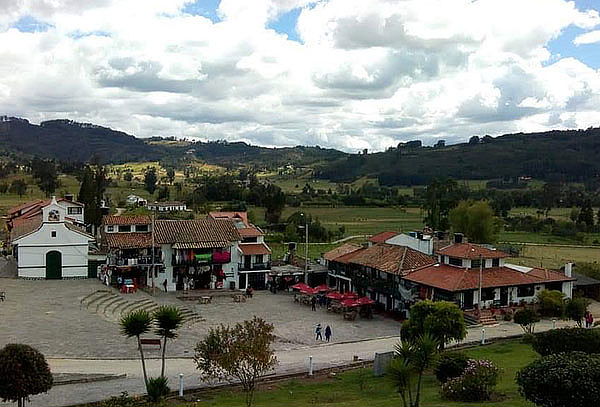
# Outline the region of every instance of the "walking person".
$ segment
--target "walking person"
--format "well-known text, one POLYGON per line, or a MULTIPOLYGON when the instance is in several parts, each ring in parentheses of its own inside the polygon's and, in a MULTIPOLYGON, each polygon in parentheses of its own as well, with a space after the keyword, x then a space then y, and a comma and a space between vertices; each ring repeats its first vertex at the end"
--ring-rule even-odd
POLYGON ((325 329, 325 336, 326 342, 330 342, 330 341, 332 334, 332 330, 330 326, 328 324, 325 329))
POLYGON ((168 284, 167 280, 166 278, 163 282, 164 291, 167 292, 168 292, 168 288, 167 290, 168 284))
POLYGON ((322 328, 320 323, 319 322, 316 326, 315 332, 316 336, 316 340, 323 340, 322 333, 322 328))
POLYGON ((592 328, 593 324, 593 316, 590 311, 586 311, 585 316, 586 329, 587 328, 592 328))
POLYGON ((316 311, 316 298, 313 296, 311 300, 311 307, 312 311, 316 311))

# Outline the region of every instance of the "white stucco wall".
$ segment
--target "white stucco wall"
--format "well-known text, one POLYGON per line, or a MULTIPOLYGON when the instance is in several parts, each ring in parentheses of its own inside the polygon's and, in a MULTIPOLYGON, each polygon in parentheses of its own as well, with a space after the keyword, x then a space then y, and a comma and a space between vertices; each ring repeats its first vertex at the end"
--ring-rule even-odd
POLYGON ((433 239, 422 239, 415 238, 405 234, 400 234, 385 241, 385 243, 396 245, 405 246, 426 254, 431 255, 433 254, 433 239))
POLYGON ((90 239, 86 236, 68 229, 64 223, 44 223, 38 231, 16 240, 18 255, 18 276, 29 278, 46 278, 46 254, 51 251, 57 251, 61 253, 62 263, 62 277, 87 277, 89 243, 90 239), (56 237, 52 237, 52 231, 56 232, 56 237))

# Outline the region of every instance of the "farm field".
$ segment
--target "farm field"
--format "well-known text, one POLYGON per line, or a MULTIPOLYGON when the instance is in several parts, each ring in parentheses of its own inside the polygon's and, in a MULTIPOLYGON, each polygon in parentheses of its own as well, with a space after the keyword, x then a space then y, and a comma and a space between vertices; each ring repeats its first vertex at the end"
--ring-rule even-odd
POLYGON ((533 267, 541 267, 555 269, 559 268, 568 262, 596 262, 600 261, 600 247, 595 248, 585 247, 566 247, 547 245, 542 246, 528 245, 524 245, 521 249, 520 256, 508 259, 511 263, 533 267))
MULTIPOLYGON (((347 407, 362 407, 366 405, 377 407, 395 407, 403 405, 392 384, 384 377, 373 377, 369 368, 345 371, 333 378, 295 379, 260 387, 256 395, 255 405, 263 407, 287 406, 294 407, 314 406, 347 407)), ((517 371, 535 359, 536 355, 530 346, 516 341, 510 341, 464 350, 472 358, 491 360, 501 368, 501 374, 496 390, 501 396, 495 401, 473 403, 451 402, 442 400, 439 393, 439 384, 431 373, 424 376, 421 407, 441 407, 464 406, 468 404, 495 407, 529 407, 534 406, 522 398, 515 383, 515 376, 517 371)), ((244 405, 244 398, 242 392, 229 390, 198 394, 203 406, 218 407, 240 407, 244 405)), ((164 407, 190 407, 196 405, 180 401, 164 402, 164 407)))

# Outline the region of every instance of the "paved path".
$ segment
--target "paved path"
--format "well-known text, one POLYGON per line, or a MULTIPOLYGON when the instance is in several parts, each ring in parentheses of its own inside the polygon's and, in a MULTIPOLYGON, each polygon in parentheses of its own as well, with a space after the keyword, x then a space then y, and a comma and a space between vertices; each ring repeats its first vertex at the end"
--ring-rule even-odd
MULTIPOLYGON (((93 360, 71 359, 49 359, 52 371, 59 373, 82 373, 127 374, 125 379, 94 383, 66 385, 53 388, 49 393, 32 397, 31 407, 54 407, 101 400, 125 391, 131 394, 144 393, 139 360, 93 360)), ((279 363, 275 373, 283 373, 306 372, 308 356, 312 354, 316 369, 346 365, 356 356, 364 360, 373 360, 375 352, 390 352, 397 341, 397 336, 355 342, 337 343, 277 351, 279 363)), ((178 373, 184 373, 185 388, 201 387, 201 381, 191 358, 174 358, 167 361, 167 371, 172 388, 176 388, 178 381, 178 373)), ((497 338, 511 336, 522 332, 519 326, 509 323, 501 323, 497 326, 486 327, 486 337, 497 338)), ((471 328, 464 342, 480 341, 481 336, 481 328, 471 328)), ((160 367, 160 360, 153 359, 148 362, 149 376, 158 376, 160 367)), ((543 321, 537 325, 537 331, 552 329, 552 321, 543 321)), ((560 327, 572 324, 559 320, 556 325, 560 327)), ((0 406, 10 405, 0 403, 0 406)))

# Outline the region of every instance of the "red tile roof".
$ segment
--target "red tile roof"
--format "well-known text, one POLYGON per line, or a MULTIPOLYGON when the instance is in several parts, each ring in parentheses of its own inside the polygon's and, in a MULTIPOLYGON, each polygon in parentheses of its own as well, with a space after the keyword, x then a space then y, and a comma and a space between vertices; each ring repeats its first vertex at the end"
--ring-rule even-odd
POLYGON ((105 242, 109 249, 117 249, 115 248, 123 249, 146 248, 152 247, 152 238, 151 233, 105 233, 104 236, 105 242))
MULTIPOLYGON (((422 268, 411 273, 404 277, 406 280, 423 285, 440 289, 452 292, 477 289, 479 286, 479 270, 456 267, 448 265, 437 265, 422 268)), ((508 267, 483 268, 482 281, 482 288, 490 288, 494 287, 528 285, 562 281, 572 281, 575 279, 567 277, 563 274, 549 270, 533 269, 528 272, 523 272, 512 269, 508 267)))
POLYGON ((384 231, 370 237, 369 241, 373 243, 383 243, 387 240, 398 235, 399 234, 398 232, 388 231, 384 231))
POLYGON ((209 213, 209 217, 215 219, 227 219, 231 220, 238 219, 242 220, 245 225, 249 226, 247 212, 236 211, 234 212, 211 212, 209 213))
POLYGON ((338 247, 323 254, 324 259, 329 261, 333 261, 340 257, 345 255, 357 251, 363 247, 355 244, 346 243, 338 247))
POLYGON ((20 217, 12 220, 11 225, 10 239, 13 241, 38 229, 42 223, 42 214, 38 214, 32 217, 20 217))
POLYGON ((271 250, 263 243, 244 243, 239 245, 240 250, 242 251, 243 255, 263 255, 270 254, 271 250))
POLYGON ((122 215, 118 216, 114 215, 109 215, 104 217, 103 224, 108 225, 143 225, 151 223, 151 218, 146 215, 134 215, 130 216, 126 215, 122 215))
POLYGON ((493 249, 490 249, 480 245, 469 243, 455 243, 437 250, 436 254, 465 259, 477 259, 481 257, 485 259, 502 258, 509 257, 509 255, 501 251, 493 249))
POLYGON ((434 264, 435 260, 431 257, 425 254, 410 248, 404 246, 385 244, 380 244, 367 248, 363 248, 346 254, 336 258, 334 261, 347 264, 356 264, 372 268, 389 273, 403 275, 418 268, 434 264))
POLYGON ((246 228, 238 229, 239 234, 242 238, 259 237, 264 235, 262 231, 255 227, 250 227, 246 228))
POLYGON ((157 243, 196 243, 219 242, 232 242, 241 240, 240 234, 232 222, 228 220, 217 220, 208 218, 199 220, 159 220, 155 221, 155 238, 157 243))
MULTIPOLYGON (((37 200, 24 203, 14 207, 8 210, 7 213, 9 217, 13 217, 19 213, 24 214, 33 210, 37 211, 41 211, 42 208, 50 204, 52 201, 50 198, 45 200, 37 200)), ((81 203, 76 201, 71 201, 64 198, 57 198, 57 202, 70 202, 79 206, 85 206, 81 203)))

